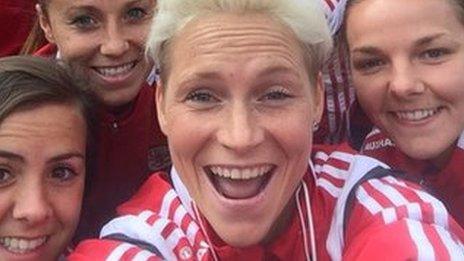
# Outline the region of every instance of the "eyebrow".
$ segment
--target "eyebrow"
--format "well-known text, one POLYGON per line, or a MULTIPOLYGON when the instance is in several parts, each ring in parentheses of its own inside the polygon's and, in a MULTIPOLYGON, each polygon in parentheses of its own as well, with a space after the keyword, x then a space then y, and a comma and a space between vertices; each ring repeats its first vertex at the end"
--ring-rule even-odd
MULTIPOLYGON (((78 158, 84 160, 85 160, 85 158, 83 154, 78 152, 69 152, 71 153, 67 153, 55 156, 48 160, 47 159, 47 163, 61 161, 73 158, 78 158)), ((15 161, 24 162, 26 161, 24 157, 18 154, 14 153, 8 151, 0 150, 0 158, 4 158, 9 159, 15 161)))
POLYGON ((265 76, 278 73, 283 74, 290 74, 295 76, 299 76, 297 72, 291 68, 287 66, 279 65, 272 65, 267 67, 266 67, 258 73, 257 77, 259 78, 265 76))
POLYGON ((4 158, 9 159, 15 161, 25 162, 25 159, 21 155, 6 151, 2 150, 0 150, 0 158, 4 158))
POLYGON ((66 160, 73 158, 77 158, 83 160, 85 160, 85 156, 81 153, 77 152, 72 152, 63 154, 50 158, 52 159, 47 160, 48 163, 53 162, 61 161, 66 160))
POLYGON ((416 41, 414 45, 417 46, 422 46, 430 44, 432 42, 438 38, 439 38, 445 35, 444 33, 438 33, 433 35, 432 35, 421 38, 416 41))
MULTIPOLYGON (((438 38, 442 37, 446 34, 444 33, 438 33, 436 34, 427 36, 420 38, 414 42, 413 46, 425 46, 429 44, 438 38)), ((369 54, 373 55, 379 53, 380 51, 379 49, 373 46, 361 46, 363 47, 354 48, 352 52, 354 53, 358 52, 360 53, 369 54)))
POLYGON ((353 49, 352 52, 355 53, 361 53, 373 55, 378 53, 381 51, 377 48, 372 46, 361 46, 363 47, 358 47, 353 49))

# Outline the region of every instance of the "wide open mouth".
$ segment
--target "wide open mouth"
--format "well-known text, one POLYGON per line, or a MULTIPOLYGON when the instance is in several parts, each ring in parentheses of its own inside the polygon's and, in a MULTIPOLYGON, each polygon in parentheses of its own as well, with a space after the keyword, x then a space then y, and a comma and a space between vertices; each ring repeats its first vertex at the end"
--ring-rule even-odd
POLYGON ((31 239, 30 239, 15 237, 1 237, 0 240, 0 244, 7 250, 15 254, 24 254, 35 250, 43 245, 48 241, 49 237, 50 236, 45 236, 37 238, 31 239))
POLYGON ((235 167, 213 166, 208 166, 204 167, 204 170, 217 192, 225 198, 235 200, 242 200, 252 198, 258 196, 267 186, 277 166, 270 164, 264 164, 259 166, 247 167, 235 167))

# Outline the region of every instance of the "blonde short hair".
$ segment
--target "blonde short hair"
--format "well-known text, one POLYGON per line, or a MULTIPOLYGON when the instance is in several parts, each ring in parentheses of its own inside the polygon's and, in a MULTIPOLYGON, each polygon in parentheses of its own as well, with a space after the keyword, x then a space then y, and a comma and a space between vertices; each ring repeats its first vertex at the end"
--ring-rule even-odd
POLYGON ((147 43, 147 52, 154 60, 161 70, 161 81, 165 80, 169 59, 166 53, 166 47, 170 41, 187 23, 193 19, 209 13, 218 13, 222 12, 246 14, 248 13, 253 14, 259 13, 266 14, 280 22, 291 29, 305 50, 305 61, 307 61, 308 72, 310 79, 315 81, 317 74, 321 68, 323 63, 327 58, 332 48, 332 41, 330 32, 323 12, 319 2, 321 0, 159 0, 157 3, 157 11, 153 20, 147 43))

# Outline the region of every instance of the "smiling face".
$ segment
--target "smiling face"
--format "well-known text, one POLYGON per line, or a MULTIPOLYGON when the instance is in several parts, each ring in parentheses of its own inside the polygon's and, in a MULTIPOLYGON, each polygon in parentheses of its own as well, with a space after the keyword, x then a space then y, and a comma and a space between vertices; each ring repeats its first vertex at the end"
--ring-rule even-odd
POLYGON ((320 118, 322 98, 319 86, 311 86, 303 58, 303 52, 293 34, 285 27, 264 15, 245 15, 223 14, 213 15, 190 22, 177 34, 169 48, 170 68, 166 83, 157 90, 157 101, 160 123, 168 138, 173 162, 189 192, 204 216, 223 240, 232 246, 248 246, 273 237, 272 227, 292 211, 283 212, 307 168, 312 144, 311 125, 320 118))
POLYGON ((86 127, 80 111, 75 106, 50 104, 23 111, 14 112, 0 123, 0 260, 56 260, 70 241, 78 222, 84 185, 85 167, 86 127))
POLYGON ((364 0, 351 6, 347 20, 347 36, 352 64, 353 79, 360 102, 375 124, 384 130, 404 153, 415 159, 432 160, 438 167, 445 163, 451 149, 464 128, 464 26, 458 18, 455 6, 446 0, 364 0))
POLYGON ((149 28, 155 4, 155 0, 105 0, 101 1, 91 0, 50 0, 40 18, 42 27, 48 40, 57 45, 62 58, 81 67, 98 86, 97 93, 108 106, 118 106, 126 104, 135 98, 152 67, 150 62, 144 56, 144 44, 149 28))

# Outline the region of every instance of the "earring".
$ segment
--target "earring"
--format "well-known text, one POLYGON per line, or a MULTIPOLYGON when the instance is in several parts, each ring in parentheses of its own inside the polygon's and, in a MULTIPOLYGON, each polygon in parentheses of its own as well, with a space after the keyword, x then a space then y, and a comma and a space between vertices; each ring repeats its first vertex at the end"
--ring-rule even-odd
POLYGON ((316 132, 319 128, 319 122, 314 122, 312 128, 313 132, 316 132))

